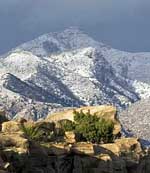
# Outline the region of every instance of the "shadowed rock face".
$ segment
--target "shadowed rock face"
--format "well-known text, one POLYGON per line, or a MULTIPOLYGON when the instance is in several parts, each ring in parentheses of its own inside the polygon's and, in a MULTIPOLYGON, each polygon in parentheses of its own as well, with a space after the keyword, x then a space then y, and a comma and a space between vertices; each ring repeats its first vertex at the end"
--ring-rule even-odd
MULTIPOLYGON (((5 143, 5 150, 0 152, 0 156, 3 167, 9 162, 10 167, 6 168, 1 167, 2 170, 7 170, 10 172, 20 173, 31 172, 40 172, 44 173, 49 172, 58 173, 79 173, 90 172, 101 173, 105 172, 110 173, 136 173, 149 173, 149 168, 148 164, 150 160, 149 157, 142 157, 142 151, 139 142, 135 139, 129 138, 122 141, 121 139, 113 144, 94 145, 85 143, 78 143, 70 145, 64 144, 50 144, 46 147, 33 144, 30 144, 30 148, 27 155, 26 150, 14 150, 14 147, 7 150, 7 146, 5 143)), ((5 138, 3 137, 3 138, 5 142, 5 138)))

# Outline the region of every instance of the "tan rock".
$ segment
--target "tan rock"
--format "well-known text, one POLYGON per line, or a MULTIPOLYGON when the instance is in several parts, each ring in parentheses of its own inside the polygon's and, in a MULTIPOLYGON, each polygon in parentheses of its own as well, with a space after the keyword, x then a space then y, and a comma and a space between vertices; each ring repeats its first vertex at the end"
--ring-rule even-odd
POLYGON ((123 151, 129 152, 127 151, 133 151, 140 154, 142 152, 142 148, 140 143, 137 138, 123 138, 115 140, 115 144, 119 147, 120 151, 124 152, 123 151))
POLYGON ((7 133, 13 133, 21 131, 20 130, 20 123, 15 121, 10 121, 2 123, 2 132, 7 133))
POLYGON ((60 143, 56 144, 51 144, 48 149, 47 152, 49 154, 56 155, 60 156, 58 155, 65 155, 69 154, 70 150, 70 146, 69 146, 64 143, 60 143))
POLYGON ((74 113, 73 115, 74 110, 78 112, 82 111, 81 110, 85 113, 89 111, 90 111, 91 114, 95 114, 95 113, 100 117, 105 117, 103 118, 114 120, 115 118, 114 119, 116 112, 116 108, 112 106, 108 106, 102 105, 100 106, 90 106, 84 107, 73 109, 66 110, 62 112, 55 113, 51 115, 50 114, 47 118, 47 120, 54 121, 58 121, 63 119, 67 119, 73 121, 74 121, 74 113))
POLYGON ((112 161, 111 157, 109 156, 111 155, 105 154, 101 154, 101 156, 100 154, 98 158, 103 161, 105 162, 112 161))
POLYGON ((114 143, 110 144, 104 144, 100 145, 99 149, 99 153, 106 153, 110 155, 114 155, 119 156, 121 151, 120 152, 120 148, 114 143))
POLYGON ((1 138, 0 143, 0 147, 4 148, 11 147, 15 147, 19 149, 20 150, 22 149, 25 150, 23 149, 27 150, 29 146, 29 144, 28 140, 23 137, 23 136, 18 133, 10 134, 5 134, 1 133, 0 136, 0 140, 1 138))
POLYGON ((70 143, 71 144, 76 142, 76 136, 74 132, 70 131, 66 132, 65 133, 65 139, 66 143, 70 143))
POLYGON ((140 144, 137 138, 120 138, 122 139, 115 140, 115 142, 111 144, 108 144, 94 145, 95 156, 99 159, 105 161, 109 160, 108 161, 112 160, 113 166, 116 170, 117 169, 121 166, 121 168, 119 169, 124 170, 127 163, 128 167, 132 167, 131 168, 136 164, 139 163, 140 159, 143 155, 143 152, 140 144))
POLYGON ((77 143, 72 145, 71 151, 74 153, 79 154, 94 155, 94 151, 93 144, 89 143, 85 143, 81 142, 83 143, 77 143))
POLYGON ((78 112, 82 111, 81 110, 85 113, 89 111, 90 111, 91 114, 95 114, 99 117, 101 117, 107 120, 112 120, 114 123, 114 133, 113 131, 114 135, 115 135, 119 134, 121 131, 121 126, 119 121, 117 120, 116 115, 116 108, 112 106, 102 105, 100 106, 91 106, 83 107, 75 109, 68 110, 61 112, 56 113, 48 116, 46 120, 47 121, 52 121, 56 122, 61 120, 66 119, 73 121, 74 121, 74 110, 78 112))
POLYGON ((122 139, 115 140, 115 142, 111 144, 109 144, 95 145, 95 153, 96 153, 98 158, 100 159, 104 159, 100 157, 106 154, 110 156, 114 163, 118 165, 124 165, 123 162, 125 161, 128 165, 132 167, 133 165, 138 163, 140 159, 141 156, 143 156, 143 151, 139 142, 138 139, 134 138, 120 138, 122 139), (122 162, 121 160, 122 158, 122 162), (115 159, 115 163, 114 161, 115 159))

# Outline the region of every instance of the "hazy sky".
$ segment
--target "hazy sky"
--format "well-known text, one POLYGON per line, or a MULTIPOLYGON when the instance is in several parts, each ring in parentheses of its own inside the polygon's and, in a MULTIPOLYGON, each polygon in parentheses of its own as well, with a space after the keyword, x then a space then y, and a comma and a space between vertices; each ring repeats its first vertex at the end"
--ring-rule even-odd
POLYGON ((134 51, 150 51, 150 0, 0 0, 0 53, 3 53, 7 51, 21 43, 32 39, 42 34, 53 31, 59 31, 71 26, 78 26, 87 33, 88 33, 96 39, 110 45, 115 48, 123 50, 134 51))

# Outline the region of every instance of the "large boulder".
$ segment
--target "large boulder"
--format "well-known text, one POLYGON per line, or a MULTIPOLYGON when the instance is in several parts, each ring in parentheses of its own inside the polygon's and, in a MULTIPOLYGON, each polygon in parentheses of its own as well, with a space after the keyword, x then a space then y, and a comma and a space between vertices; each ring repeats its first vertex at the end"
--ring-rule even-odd
POLYGON ((85 113, 87 113, 89 110, 91 114, 95 114, 99 117, 104 118, 104 119, 113 121, 115 126, 114 127, 114 135, 120 134, 121 130, 121 126, 119 121, 116 116, 117 115, 116 111, 117 112, 115 107, 106 105, 102 105, 100 106, 90 106, 84 107, 73 109, 68 110, 61 112, 56 113, 48 116, 46 119, 46 121, 58 122, 58 121, 66 119, 73 121, 74 121, 74 110, 78 112, 83 111, 85 113))
POLYGON ((120 151, 122 152, 126 151, 124 152, 133 152, 138 154, 142 153, 142 148, 140 143, 138 139, 139 138, 123 138, 115 140, 115 144, 119 147, 120 151))
POLYGON ((101 153, 105 154, 114 155, 119 157, 123 155, 124 154, 129 154, 133 153, 138 155, 142 154, 142 150, 143 151, 140 143, 137 138, 120 138, 122 139, 118 139, 114 141, 114 143, 103 144, 99 145, 95 145, 96 150, 97 149, 96 153, 101 153))

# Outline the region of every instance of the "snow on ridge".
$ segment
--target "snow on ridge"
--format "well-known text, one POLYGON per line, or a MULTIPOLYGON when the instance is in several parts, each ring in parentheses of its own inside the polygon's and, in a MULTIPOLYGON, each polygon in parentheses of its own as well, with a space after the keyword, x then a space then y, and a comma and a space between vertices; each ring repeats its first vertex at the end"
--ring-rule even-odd
MULTIPOLYGON (((49 33, 41 36, 33 40, 19 46, 4 57, 4 55, 0 60, 0 77, 6 73, 10 73, 18 78, 21 84, 29 89, 29 95, 21 96, 20 97, 28 101, 23 101, 27 105, 32 94, 33 96, 32 89, 34 88, 37 98, 39 98, 39 91, 43 92, 45 98, 59 104, 63 107, 68 106, 104 104, 114 104, 120 108, 124 108, 128 105, 142 98, 149 96, 150 90, 150 85, 136 81, 136 78, 142 79, 142 75, 147 77, 145 81, 150 80, 141 66, 140 68, 140 63, 147 64, 146 71, 150 62, 148 58, 150 54, 134 54, 116 50, 94 40, 86 34, 75 28, 71 28, 59 33, 49 33), (132 77, 132 81, 127 79, 132 77), (133 72, 136 68, 136 74, 133 72), (140 74, 141 70, 143 74, 140 74)), ((9 99, 10 91, 3 87, 4 86, 0 82, 0 86, 9 99)), ((20 88, 16 88, 16 91, 21 91, 20 88)), ((36 103, 39 101, 33 99, 36 103)), ((13 93, 15 94, 19 95, 19 93, 13 93)), ((53 105, 55 103, 48 103, 53 105)), ((43 117, 43 114, 39 115, 43 117)))
POLYGON ((38 66, 42 63, 42 60, 38 57, 29 52, 23 51, 19 50, 21 51, 17 51, 13 52, 7 57, 0 60, 0 65, 3 67, 0 70, 0 72, 4 74, 4 72, 7 73, 12 73, 25 80, 27 78, 37 71, 38 66))
POLYGON ((103 46, 103 44, 98 42, 94 40, 86 34, 78 29, 79 28, 71 27, 70 28, 65 30, 61 32, 53 32, 45 34, 33 40, 27 42, 17 47, 18 48, 20 49, 29 51, 36 55, 41 56, 48 56, 49 54, 56 53, 64 52, 65 51, 79 49, 88 47, 92 47, 103 46))

